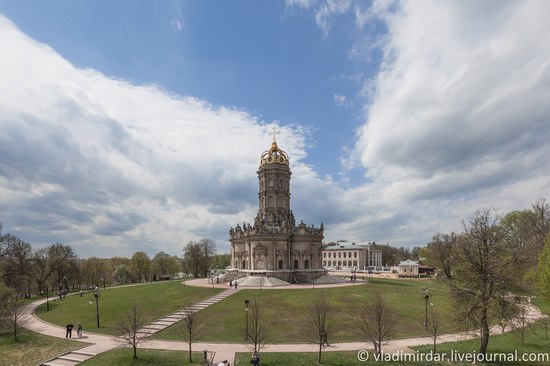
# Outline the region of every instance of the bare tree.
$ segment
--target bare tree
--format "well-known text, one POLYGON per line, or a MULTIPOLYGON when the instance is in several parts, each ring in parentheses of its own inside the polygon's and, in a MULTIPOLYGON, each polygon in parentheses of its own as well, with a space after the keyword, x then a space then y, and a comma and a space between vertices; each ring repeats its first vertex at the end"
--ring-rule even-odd
POLYGON ((189 348, 189 362, 192 363, 192 344, 198 341, 198 339, 202 336, 203 332, 203 325, 200 320, 195 311, 186 309, 184 318, 178 323, 179 328, 178 329, 180 334, 184 341, 188 344, 189 348))
POLYGON ((250 301, 248 313, 248 320, 247 322, 248 330, 245 325, 244 333, 247 340, 253 348, 254 352, 258 352, 267 344, 267 340, 269 336, 269 329, 265 319, 265 312, 259 298, 255 297, 250 301))
POLYGON ((428 326, 428 330, 433 341, 433 350, 434 354, 436 352, 437 338, 440 333, 441 322, 440 319, 439 315, 436 311, 433 305, 433 303, 431 303, 427 326, 428 326))
POLYGON ((120 333, 121 333, 119 341, 133 347, 133 358, 137 360, 137 349, 138 345, 145 342, 150 338, 151 334, 144 331, 142 329, 147 323, 146 319, 143 315, 139 306, 135 302, 131 309, 120 319, 118 328, 120 333))
POLYGON ((376 354, 380 354, 384 345, 394 336, 397 330, 398 317, 396 313, 390 308, 382 294, 376 294, 374 298, 363 310, 359 327, 362 334, 366 341, 372 343, 376 354))
POLYGON ((308 314, 305 320, 305 323, 303 327, 306 339, 313 343, 317 344, 319 346, 317 363, 321 363, 322 350, 329 345, 329 338, 332 334, 333 322, 333 312, 329 302, 323 291, 318 293, 316 293, 308 310, 308 314))

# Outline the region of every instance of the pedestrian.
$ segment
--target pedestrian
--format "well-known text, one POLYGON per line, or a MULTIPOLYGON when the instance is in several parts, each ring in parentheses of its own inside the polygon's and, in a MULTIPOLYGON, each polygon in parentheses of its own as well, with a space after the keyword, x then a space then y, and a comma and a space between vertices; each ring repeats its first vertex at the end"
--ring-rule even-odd
POLYGON ((328 342, 328 335, 327 330, 322 330, 322 337, 323 347, 328 347, 330 346, 328 342))
POLYGON ((81 338, 82 336, 82 330, 83 330, 82 326, 80 322, 78 322, 77 327, 77 334, 78 338, 81 338))
POLYGON ((259 366, 260 362, 260 358, 259 353, 257 353, 256 351, 252 354, 250 363, 255 366, 259 366))
POLYGON ((232 282, 231 280, 228 284, 231 290, 232 286, 232 282))
POLYGON ((66 338, 72 338, 72 331, 73 327, 74 327, 72 323, 70 323, 66 325, 66 338))
POLYGON ((81 288, 80 293, 80 297, 83 297, 83 291, 81 288))
POLYGON ((234 284, 234 288, 237 289, 237 282, 235 279, 234 284))

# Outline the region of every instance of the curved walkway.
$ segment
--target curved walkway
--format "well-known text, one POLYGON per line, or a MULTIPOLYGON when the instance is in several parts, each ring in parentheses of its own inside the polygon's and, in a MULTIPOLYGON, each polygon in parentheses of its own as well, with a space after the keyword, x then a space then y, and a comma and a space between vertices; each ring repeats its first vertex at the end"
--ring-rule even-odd
MULTIPOLYGON (((40 334, 61 338, 65 337, 65 328, 45 322, 33 314, 36 307, 46 302, 45 298, 24 306, 22 320, 25 328, 40 334)), ((237 343, 221 343, 200 342, 192 344, 195 350, 207 350, 215 352, 214 366, 223 360, 228 360, 233 364, 236 352, 249 352, 251 347, 247 344, 237 343)), ((75 338, 71 339, 89 344, 78 351, 95 355, 121 346, 120 342, 114 337, 90 332, 86 332, 86 335, 79 339, 75 338)), ((407 352, 409 347, 434 344, 432 338, 426 336, 393 340, 388 343, 386 350, 391 351, 399 350, 407 352)), ((291 344, 271 344, 262 349, 262 352, 318 352, 318 344, 293 343, 291 344)), ((188 350, 187 343, 176 341, 151 340, 139 347, 141 348, 175 350, 188 350)), ((372 345, 364 342, 343 342, 341 343, 334 343, 323 351, 349 351, 372 350, 372 345)), ((476 338, 475 334, 471 332, 461 332, 463 333, 447 334, 438 336, 437 343, 453 342, 476 338)), ((530 323, 545 317, 536 306, 530 305, 527 317, 530 323)), ((186 285, 206 287, 212 287, 212 283, 208 283, 203 279, 185 281, 186 285)), ((288 286, 262 288, 266 290, 279 289, 303 289, 312 287, 301 285, 290 285, 288 286)), ((315 288, 320 288, 352 286, 352 283, 340 284, 315 285, 315 288)), ((491 335, 502 334, 502 329, 498 326, 492 326, 491 335)), ((221 288, 227 288, 226 285, 217 284, 213 287, 221 288)), ((73 366, 79 362, 68 364, 73 366)), ((58 365, 67 365, 67 363, 61 363, 58 365)), ((361 281, 354 284, 361 285, 361 281)))

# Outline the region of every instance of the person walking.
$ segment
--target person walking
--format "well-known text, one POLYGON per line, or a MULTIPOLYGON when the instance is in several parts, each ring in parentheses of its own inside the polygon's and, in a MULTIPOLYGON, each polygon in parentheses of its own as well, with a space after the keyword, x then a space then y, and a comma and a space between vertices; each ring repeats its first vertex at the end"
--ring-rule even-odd
POLYGON ((73 327, 74 327, 72 323, 70 323, 66 325, 66 338, 72 338, 72 331, 73 327))
POLYGON ((77 334, 78 338, 81 338, 82 336, 82 332, 83 328, 80 322, 78 322, 77 327, 77 334))
POLYGON ((237 284, 238 284, 236 280, 234 282, 234 288, 237 289, 237 284))

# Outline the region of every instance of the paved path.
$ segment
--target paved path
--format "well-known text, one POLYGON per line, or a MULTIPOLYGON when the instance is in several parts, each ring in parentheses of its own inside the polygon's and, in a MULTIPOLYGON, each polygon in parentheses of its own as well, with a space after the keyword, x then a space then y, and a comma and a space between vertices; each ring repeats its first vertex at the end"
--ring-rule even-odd
MULTIPOLYGON (((23 310, 24 327, 35 332, 60 338, 65 337, 65 328, 45 322, 34 315, 35 308, 47 300, 42 299, 25 306, 23 310)), ((193 350, 207 350, 216 352, 214 366, 224 360, 228 360, 233 364, 236 352, 250 352, 250 348, 247 344, 237 343, 211 343, 202 342, 193 344, 193 350)), ((83 343, 83 348, 78 351, 93 355, 113 349, 121 345, 115 337, 94 333, 87 331, 82 338, 72 338, 83 343)), ((301 343, 291 344, 273 344, 265 347, 261 352, 318 352, 318 345, 301 343)), ((393 340, 386 347, 387 351, 400 350, 405 350, 409 347, 434 344, 430 337, 416 337, 393 340)), ((155 340, 151 340, 142 345, 141 348, 179 350, 187 350, 188 346, 185 342, 155 340)), ((325 351, 349 351, 372 350, 372 345, 363 342, 332 343, 325 351)), ((475 338, 475 333, 457 333, 438 336, 437 343, 453 342, 475 338)), ((544 316, 536 306, 529 306, 528 319, 532 322, 544 316)), ((209 284, 205 280, 186 281, 186 285, 205 286, 213 287, 209 284)), ((51 363, 47 363, 43 365, 73 366, 80 362, 69 363, 62 360, 51 363)), ((491 335, 502 333, 501 327, 496 326, 491 329, 491 335)), ((292 285, 282 287, 286 289, 303 289, 304 285, 292 285)), ((318 287, 336 287, 333 285, 315 286, 318 287)), ((265 290, 280 289, 276 287, 265 288, 265 290)), ((228 287, 224 285, 214 285, 219 288, 228 287)))

